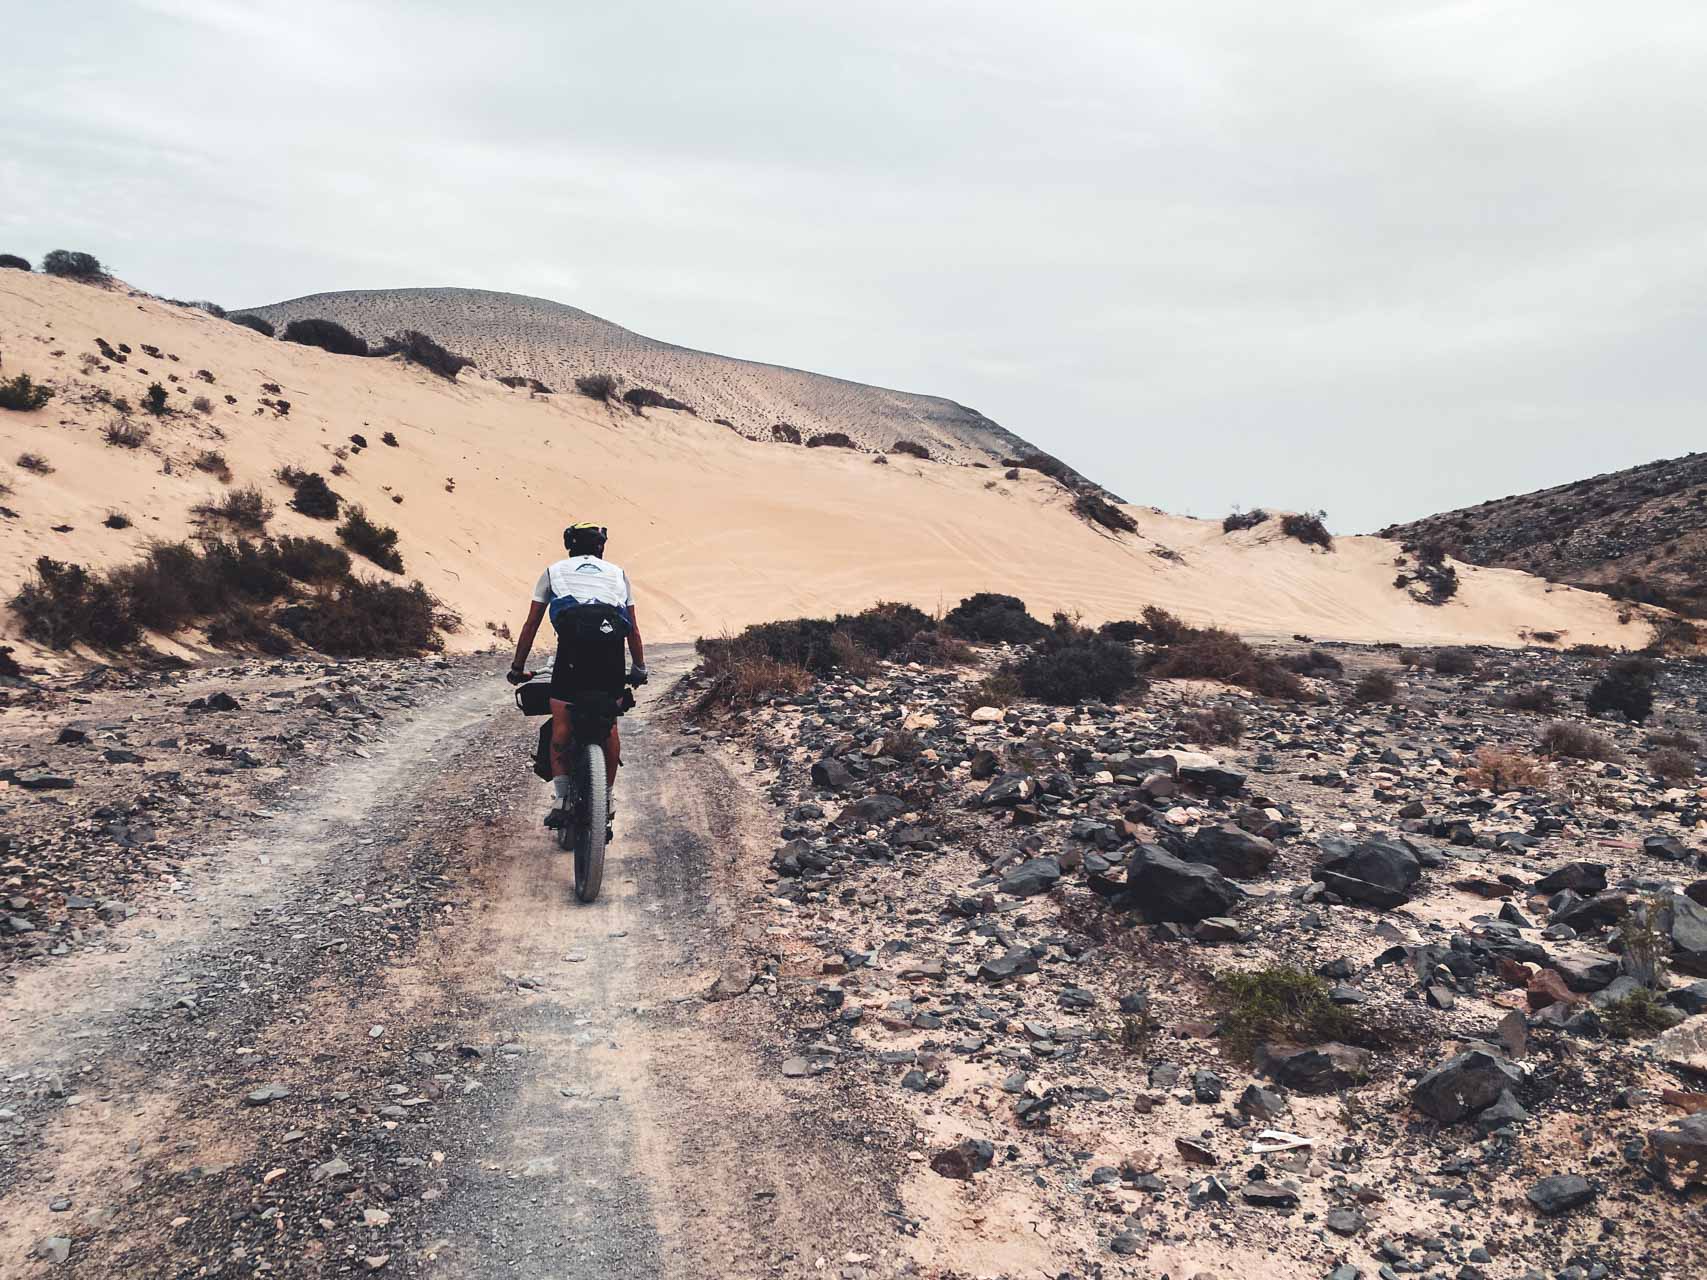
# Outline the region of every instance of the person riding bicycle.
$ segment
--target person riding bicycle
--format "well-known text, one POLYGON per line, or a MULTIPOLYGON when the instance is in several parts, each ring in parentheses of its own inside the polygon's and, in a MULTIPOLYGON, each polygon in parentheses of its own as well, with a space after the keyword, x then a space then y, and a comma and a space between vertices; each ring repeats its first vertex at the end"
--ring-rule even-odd
MULTIPOLYGON (((619 696, 625 684, 643 685, 648 677, 630 581, 623 568, 602 558, 609 531, 592 523, 576 523, 565 529, 563 537, 568 556, 548 566, 537 581, 507 679, 515 685, 532 678, 535 672, 523 670, 542 619, 549 615, 559 640, 551 677, 550 702, 553 717, 551 755, 554 801, 544 823, 554 829, 566 821, 566 805, 571 788, 572 701, 576 695, 597 691, 619 696), (623 652, 625 641, 634 663, 625 678, 623 652)), ((620 761, 620 736, 614 722, 606 744, 607 790, 613 789, 620 761)))

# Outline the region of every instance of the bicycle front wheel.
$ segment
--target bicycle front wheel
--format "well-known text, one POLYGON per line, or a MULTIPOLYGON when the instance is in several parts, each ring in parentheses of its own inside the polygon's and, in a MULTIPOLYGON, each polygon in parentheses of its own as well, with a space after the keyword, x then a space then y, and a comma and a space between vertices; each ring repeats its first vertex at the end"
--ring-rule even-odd
POLYGON ((576 762, 578 791, 583 803, 577 807, 579 821, 575 836, 574 875, 576 898, 585 904, 595 900, 601 888, 609 810, 604 751, 599 745, 588 744, 584 746, 576 762))

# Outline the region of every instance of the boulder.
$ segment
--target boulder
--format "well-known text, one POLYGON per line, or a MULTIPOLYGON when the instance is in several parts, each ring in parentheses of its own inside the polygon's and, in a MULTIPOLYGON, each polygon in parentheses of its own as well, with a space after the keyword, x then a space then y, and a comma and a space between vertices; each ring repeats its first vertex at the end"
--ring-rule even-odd
POLYGON ((1061 879, 1062 869, 1059 860, 1052 855, 1028 860, 1009 870, 998 886, 1001 891, 1023 897, 1036 895, 1048 891, 1061 879))
POLYGON ((965 1138, 956 1145, 934 1153, 930 1159, 931 1168, 940 1175, 952 1179, 970 1181, 976 1173, 986 1170, 990 1167, 994 1154, 994 1147, 988 1140, 965 1138))
POLYGON ((876 794, 864 797, 844 807, 835 820, 837 826, 853 825, 863 827, 876 825, 890 821, 897 817, 910 806, 899 797, 885 794, 876 794))
POLYGON ((978 969, 978 977, 984 981, 994 984, 1019 976, 1038 973, 1038 959, 1028 947, 1015 947, 1000 957, 983 962, 978 969))
POLYGON ((1205 764, 1181 763, 1175 775, 1180 782, 1222 795, 1236 794, 1244 788, 1247 776, 1241 771, 1216 763, 1205 764))
POLYGON ((1590 952, 1575 956, 1559 957, 1554 960, 1554 967, 1561 976, 1569 990, 1579 993, 1595 992, 1607 987, 1620 973, 1619 957, 1597 952, 1590 952))
POLYGON ((979 802, 983 807, 1016 806, 1031 801, 1038 793, 1037 783, 1029 774, 1010 772, 997 776, 980 795, 979 802))
POLYGON ((1481 1050, 1474 1050, 1458 1055, 1420 1079, 1413 1090, 1413 1104, 1424 1114, 1444 1124, 1454 1123, 1495 1104, 1503 1092, 1521 1087, 1524 1077, 1521 1069, 1506 1059, 1481 1050))
POLYGON ((1707 977, 1707 907, 1684 895, 1673 894, 1670 905, 1669 939, 1671 944, 1671 963, 1678 971, 1698 977, 1707 977))
POLYGON ((1355 842, 1329 837, 1321 841, 1322 858, 1314 870, 1314 878, 1324 883, 1328 889, 1346 899, 1381 909, 1390 909, 1404 904, 1421 876, 1421 862, 1410 848, 1394 841, 1370 840, 1355 842))
POLYGON ((1672 1121, 1649 1132, 1647 1136, 1649 1154, 1648 1169, 1660 1183, 1670 1188, 1682 1190, 1693 1184, 1707 1185, 1707 1112, 1699 1112, 1672 1121))
POLYGON ((1245 895, 1212 866, 1182 861, 1155 845, 1141 845, 1128 862, 1125 892, 1116 899, 1116 906, 1135 911, 1148 922, 1193 922, 1207 918, 1227 915, 1245 895))
POLYGON ((1527 1198, 1542 1216, 1552 1217, 1583 1206, 1595 1198, 1595 1188, 1579 1174, 1549 1176, 1540 1180, 1527 1193, 1527 1198))
POLYGON ((834 790, 843 790, 852 785, 855 780, 852 774, 841 761, 831 758, 826 758, 813 763, 810 771, 811 781, 814 786, 834 790))
POLYGON ((1263 874, 1276 857, 1276 847, 1268 840, 1252 834, 1233 824, 1222 824, 1218 826, 1200 828, 1184 845, 1183 856, 1186 860, 1211 866, 1225 875, 1242 879, 1252 878, 1263 874))
POLYGON ((1569 889, 1581 894, 1590 895, 1603 891, 1606 887, 1606 865, 1581 861, 1574 861, 1562 865, 1537 881, 1533 887, 1539 893, 1550 894, 1569 889))
POLYGON ((1652 1049, 1653 1057, 1663 1064, 1697 1074, 1707 1074, 1707 1021, 1692 1020, 1664 1031, 1653 1040, 1652 1049))
POLYGON ((1256 1057, 1257 1069, 1285 1087, 1303 1093, 1327 1093, 1359 1084, 1369 1077, 1372 1058, 1370 1051, 1336 1042, 1327 1042, 1309 1046, 1268 1043, 1259 1046, 1256 1057))
POLYGON ((1630 902, 1628 894, 1617 892, 1601 892, 1592 897, 1567 904, 1554 911, 1550 923, 1556 925, 1563 924, 1581 933, 1616 923, 1628 913, 1630 902))

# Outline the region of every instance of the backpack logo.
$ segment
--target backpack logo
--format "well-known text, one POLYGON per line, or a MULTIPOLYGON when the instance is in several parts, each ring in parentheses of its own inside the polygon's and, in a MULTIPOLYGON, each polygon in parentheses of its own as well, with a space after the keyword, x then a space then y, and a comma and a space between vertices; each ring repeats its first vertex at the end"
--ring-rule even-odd
POLYGON ((608 635, 613 633, 614 629, 609 619, 604 619, 601 623, 599 629, 602 634, 608 635))

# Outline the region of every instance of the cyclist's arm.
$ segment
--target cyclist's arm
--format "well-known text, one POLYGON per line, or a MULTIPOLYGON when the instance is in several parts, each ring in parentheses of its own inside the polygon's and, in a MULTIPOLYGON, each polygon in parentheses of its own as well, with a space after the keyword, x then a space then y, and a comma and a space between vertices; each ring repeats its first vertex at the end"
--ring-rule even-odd
POLYGON ((535 637, 547 607, 543 601, 534 600, 530 602, 529 612, 519 635, 512 670, 522 671, 533 646, 535 637))
POLYGON ((626 607, 630 625, 630 631, 628 637, 628 645, 634 665, 645 668, 644 648, 636 617, 635 606, 630 604, 626 607))

